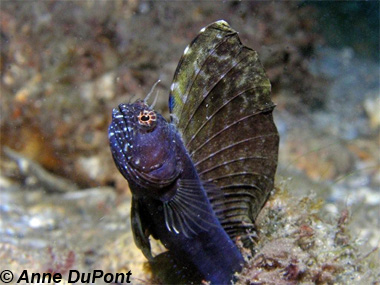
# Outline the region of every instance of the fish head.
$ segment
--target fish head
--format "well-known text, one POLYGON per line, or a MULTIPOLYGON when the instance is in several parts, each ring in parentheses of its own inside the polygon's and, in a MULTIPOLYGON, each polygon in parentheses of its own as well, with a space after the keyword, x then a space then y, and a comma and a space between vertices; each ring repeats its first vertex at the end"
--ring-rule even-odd
POLYGON ((134 188, 138 195, 143 193, 152 196, 158 195, 159 190, 171 184, 178 175, 176 152, 175 143, 175 133, 170 124, 166 121, 164 117, 155 111, 143 101, 139 100, 131 104, 120 104, 117 108, 113 109, 112 118, 108 133, 112 154, 116 165, 129 183, 136 187, 131 187, 132 193, 134 188))

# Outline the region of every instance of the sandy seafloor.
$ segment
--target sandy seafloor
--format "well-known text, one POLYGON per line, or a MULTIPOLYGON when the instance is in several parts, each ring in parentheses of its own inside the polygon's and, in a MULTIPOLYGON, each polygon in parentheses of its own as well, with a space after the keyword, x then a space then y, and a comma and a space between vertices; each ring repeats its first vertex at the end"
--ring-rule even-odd
POLYGON ((274 115, 281 138, 279 163, 274 193, 259 217, 258 224, 260 240, 257 245, 257 253, 240 277, 240 284, 379 284, 380 196, 380 176, 379 5, 375 2, 282 2, 208 2, 82 1, 0 1, 1 46, 1 73, 0 250, 0 270, 11 270, 17 278, 24 269, 33 272, 59 272, 66 274, 71 268, 86 273, 98 268, 111 273, 132 271, 133 284, 153 284, 149 269, 144 258, 134 244, 130 226, 130 195, 128 185, 115 168, 108 148, 107 129, 113 107, 132 98, 143 98, 157 79, 161 79, 158 89, 161 93, 156 108, 167 115, 167 96, 175 68, 184 49, 202 27, 216 20, 225 19, 238 31, 244 44, 257 50, 272 83, 273 100, 277 105, 274 115))

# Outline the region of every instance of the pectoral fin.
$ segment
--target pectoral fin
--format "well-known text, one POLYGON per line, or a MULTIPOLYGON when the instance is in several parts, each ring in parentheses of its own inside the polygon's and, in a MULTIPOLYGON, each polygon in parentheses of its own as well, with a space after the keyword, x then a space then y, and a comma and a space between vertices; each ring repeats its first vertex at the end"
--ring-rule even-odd
POLYGON ((168 230, 176 234, 182 234, 188 238, 197 234, 202 231, 208 231, 210 227, 219 227, 208 199, 204 191, 205 191, 199 181, 185 180, 180 180, 178 183, 179 186, 175 195, 172 199, 163 203, 165 223, 168 230))

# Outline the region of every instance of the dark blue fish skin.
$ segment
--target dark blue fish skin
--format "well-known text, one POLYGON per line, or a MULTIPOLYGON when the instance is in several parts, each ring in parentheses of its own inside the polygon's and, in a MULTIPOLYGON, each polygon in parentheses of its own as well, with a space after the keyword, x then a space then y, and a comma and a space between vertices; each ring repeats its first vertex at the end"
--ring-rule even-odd
POLYGON ((162 199, 162 195, 167 196, 175 190, 169 191, 165 187, 172 183, 178 175, 176 154, 172 147, 174 137, 170 125, 161 123, 166 121, 161 115, 157 114, 157 119, 151 127, 138 124, 138 116, 144 110, 150 110, 148 106, 142 101, 138 101, 134 104, 120 104, 118 109, 113 109, 112 122, 109 128, 109 136, 111 151, 116 165, 121 173, 129 182, 133 195, 138 198, 148 196, 157 199, 162 199))
POLYGON ((179 134, 173 125, 167 122, 161 115, 154 112, 142 100, 132 104, 121 104, 118 109, 114 109, 112 120, 109 130, 110 145, 115 164, 129 183, 133 196, 134 203, 138 204, 135 211, 132 215, 132 222, 136 243, 147 257, 151 259, 148 236, 151 235, 162 242, 174 258, 178 258, 181 262, 197 269, 204 280, 210 281, 214 284, 228 284, 232 278, 234 273, 241 270, 244 260, 239 250, 224 230, 214 212, 194 166, 183 144, 179 134), (174 199, 180 199, 181 186, 181 181, 191 181, 191 190, 196 196, 197 204, 191 199, 183 201, 176 206, 185 207, 192 202, 190 219, 186 219, 188 210, 178 211, 179 215, 185 213, 186 225, 177 232, 168 226, 164 211, 164 204, 174 199), (152 111, 150 118, 155 118, 149 126, 143 125, 139 117, 144 111, 147 113, 152 111), (186 230, 192 234, 185 234, 186 230))

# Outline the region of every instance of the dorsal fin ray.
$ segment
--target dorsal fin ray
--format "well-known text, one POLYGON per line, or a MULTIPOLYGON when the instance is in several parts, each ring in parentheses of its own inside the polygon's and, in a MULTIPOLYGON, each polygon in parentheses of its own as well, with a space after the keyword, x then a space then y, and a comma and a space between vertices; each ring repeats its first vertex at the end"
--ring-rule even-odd
POLYGON ((279 136, 273 121, 272 113, 274 106, 270 98, 270 83, 255 51, 242 45, 237 33, 224 21, 218 21, 202 29, 200 33, 186 49, 176 70, 170 94, 169 105, 173 122, 181 135, 187 150, 202 180, 218 187, 224 194, 223 199, 218 198, 210 199, 221 223, 231 238, 238 236, 242 237, 252 235, 255 218, 264 204, 273 188, 274 179, 277 163, 279 136))

